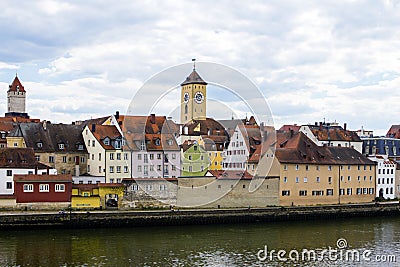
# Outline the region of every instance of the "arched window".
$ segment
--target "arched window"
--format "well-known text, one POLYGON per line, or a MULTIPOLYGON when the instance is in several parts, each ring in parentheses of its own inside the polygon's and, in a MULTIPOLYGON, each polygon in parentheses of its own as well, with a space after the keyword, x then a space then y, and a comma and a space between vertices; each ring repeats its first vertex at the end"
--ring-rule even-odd
POLYGON ((185 114, 189 113, 188 112, 188 107, 186 103, 185 108, 185 114))

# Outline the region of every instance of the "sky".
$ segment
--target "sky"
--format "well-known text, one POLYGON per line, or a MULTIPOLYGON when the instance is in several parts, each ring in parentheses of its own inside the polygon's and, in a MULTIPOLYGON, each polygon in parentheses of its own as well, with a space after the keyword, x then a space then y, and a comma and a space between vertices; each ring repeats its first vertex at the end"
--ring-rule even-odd
MULTIPOLYGON (((196 68, 200 75, 208 71, 202 68, 201 62, 221 64, 238 71, 257 86, 265 98, 276 128, 284 124, 306 124, 325 120, 346 123, 351 130, 361 129, 374 130, 376 135, 384 135, 392 124, 399 124, 400 110, 400 0, 340 1, 239 1, 89 1, 12 1, 2 0, 0 4, 0 89, 0 110, 6 111, 6 91, 17 73, 27 92, 27 111, 31 117, 62 123, 110 115, 118 111, 125 113, 135 95, 150 78, 174 66, 186 64, 187 70, 158 110, 157 115, 172 115, 179 105, 179 85, 192 70, 192 57, 199 62, 196 68)), ((230 97, 228 92, 210 87, 207 93, 229 108, 230 112, 218 113, 218 105, 210 106, 207 111, 210 117, 228 116, 241 117, 252 114, 250 110, 240 103, 240 98, 230 97)), ((150 93, 142 102, 155 102, 150 93)))

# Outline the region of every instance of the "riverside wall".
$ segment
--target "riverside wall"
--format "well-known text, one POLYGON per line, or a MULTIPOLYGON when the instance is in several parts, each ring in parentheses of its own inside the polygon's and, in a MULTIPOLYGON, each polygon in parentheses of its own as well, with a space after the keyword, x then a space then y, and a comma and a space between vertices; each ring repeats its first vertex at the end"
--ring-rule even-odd
POLYGON ((400 216, 400 206, 398 202, 394 204, 370 204, 348 205, 317 206, 311 207, 275 207, 259 209, 223 209, 205 210, 201 209, 195 210, 135 211, 104 211, 82 212, 50 213, 31 213, 27 212, 11 213, 0 213, 0 230, 15 229, 65 228, 128 227, 157 226, 182 225, 212 224, 246 223, 280 221, 327 219, 354 217, 389 216, 400 216))

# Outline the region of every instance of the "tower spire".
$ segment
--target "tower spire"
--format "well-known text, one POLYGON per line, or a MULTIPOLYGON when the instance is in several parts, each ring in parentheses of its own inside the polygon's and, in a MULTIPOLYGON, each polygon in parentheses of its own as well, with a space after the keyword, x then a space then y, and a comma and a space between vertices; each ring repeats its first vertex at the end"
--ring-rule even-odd
POLYGON ((195 63, 196 59, 194 58, 192 58, 193 66, 193 70, 195 70, 195 63))

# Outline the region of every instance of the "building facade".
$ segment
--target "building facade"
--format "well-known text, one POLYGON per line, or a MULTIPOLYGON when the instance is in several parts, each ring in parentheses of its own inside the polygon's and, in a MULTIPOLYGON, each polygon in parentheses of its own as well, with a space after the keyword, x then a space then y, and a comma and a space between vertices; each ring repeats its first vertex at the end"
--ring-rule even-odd
POLYGON ((332 204, 353 203, 372 202, 375 197, 375 178, 376 168, 375 163, 370 160, 352 148, 347 147, 322 147, 318 146, 301 132, 299 132, 289 139, 283 142, 279 141, 280 146, 277 149, 275 154, 280 164, 280 205, 286 206, 295 205, 309 205, 332 204))
POLYGON ((397 165, 395 161, 390 160, 387 155, 376 155, 368 158, 377 163, 376 174, 376 197, 384 199, 394 199, 396 196, 396 169, 397 165))

